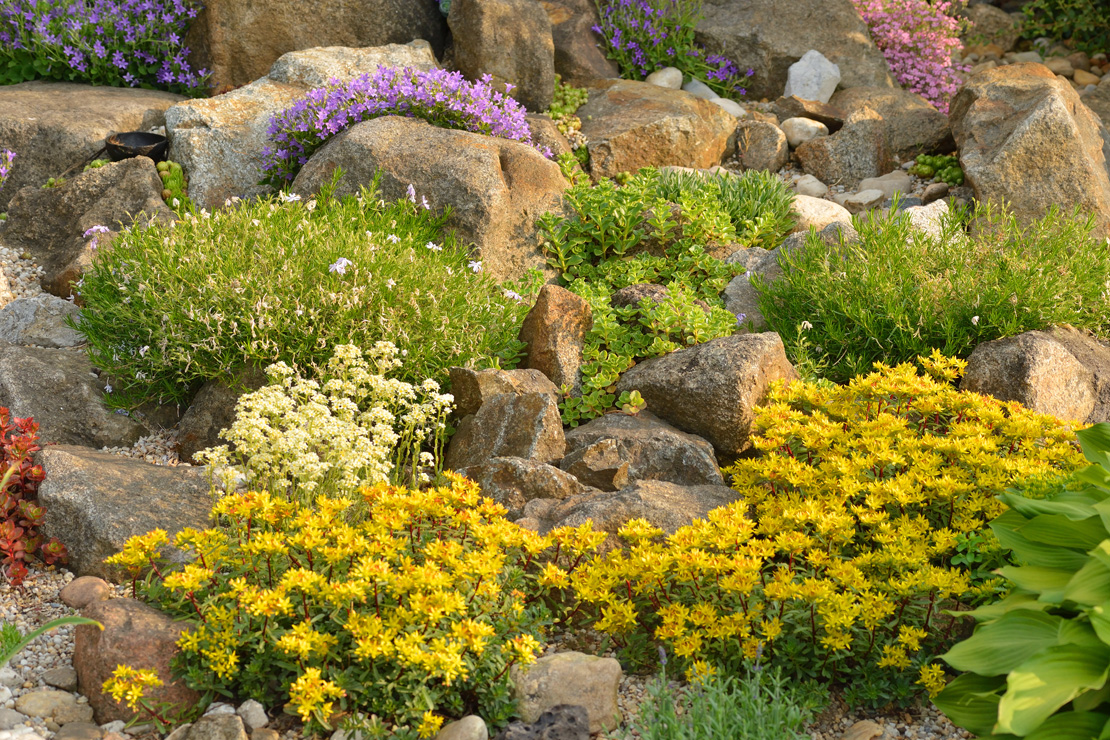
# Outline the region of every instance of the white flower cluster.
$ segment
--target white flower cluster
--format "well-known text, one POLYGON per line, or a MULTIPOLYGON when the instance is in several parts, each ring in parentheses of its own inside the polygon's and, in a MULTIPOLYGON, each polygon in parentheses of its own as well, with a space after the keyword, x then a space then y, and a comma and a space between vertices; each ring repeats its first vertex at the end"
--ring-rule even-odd
POLYGON ((365 353, 355 345, 337 345, 320 382, 302 377, 283 362, 266 368, 272 383, 239 399, 234 424, 220 435, 236 446, 233 452, 224 444, 198 454, 213 470, 227 491, 235 490, 240 484, 311 497, 324 486, 331 494, 349 493, 363 485, 387 481, 396 474, 409 476, 413 481, 426 479, 420 468, 434 463, 437 456, 421 449, 426 445, 440 453, 453 396, 440 393, 438 383, 427 379, 418 387, 385 375, 401 366, 395 345, 381 341, 365 353))

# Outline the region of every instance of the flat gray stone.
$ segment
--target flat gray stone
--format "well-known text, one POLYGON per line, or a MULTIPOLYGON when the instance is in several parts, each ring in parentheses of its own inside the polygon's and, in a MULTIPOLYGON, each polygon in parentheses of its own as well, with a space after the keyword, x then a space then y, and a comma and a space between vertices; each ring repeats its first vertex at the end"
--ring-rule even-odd
POLYGON ((43 292, 35 296, 19 298, 0 308, 0 340, 21 345, 31 345, 49 348, 74 347, 85 343, 84 335, 66 325, 65 321, 68 317, 76 320, 81 311, 74 303, 43 292))

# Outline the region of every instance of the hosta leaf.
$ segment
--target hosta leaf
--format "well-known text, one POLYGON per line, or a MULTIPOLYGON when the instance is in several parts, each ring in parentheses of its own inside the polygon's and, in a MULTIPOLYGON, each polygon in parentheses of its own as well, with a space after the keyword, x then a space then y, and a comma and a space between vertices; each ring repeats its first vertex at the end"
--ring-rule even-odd
POLYGON ((1025 740, 1099 740, 1110 716, 1095 712, 1081 712, 1073 711, 1060 713, 1050 717, 1038 728, 1025 736, 1025 740))
POLYGON ((1013 510, 1008 510, 991 522, 990 527, 1003 547, 1011 550, 1016 559, 1024 564, 1076 571, 1086 564, 1088 557, 1082 550, 1048 545, 1030 540, 1018 530, 1028 522, 1025 517, 1013 510))
POLYGON ((1105 499, 1106 495, 1098 496, 1088 493, 1083 493, 1079 496, 1066 496, 1060 493, 1050 500, 1042 499, 1030 499, 1012 492, 1008 492, 998 496, 1000 500, 1013 510, 1029 518, 1044 514, 1051 515, 1061 515, 1073 520, 1081 520, 1098 515, 1093 506, 1105 499))
POLYGON ((1064 599, 1088 606, 1093 606, 1110 600, 1110 568, 1105 564, 1097 559, 1092 558, 1085 566, 1075 573, 1063 593, 1064 599))
POLYGON ((1018 668, 1010 672, 1006 680, 1007 688, 999 704, 997 731, 1025 736, 1037 728, 1058 709, 1074 699, 1083 691, 1100 688, 1105 684, 1110 664, 1110 648, 1073 645, 1063 645, 1049 648, 1032 657, 1018 668))
POLYGON ((940 658, 957 670, 964 672, 973 672, 983 676, 998 676, 1007 674, 1044 649, 1057 646, 1060 642, 1060 630, 1064 621, 1061 617, 1030 610, 1016 610, 1002 615, 997 621, 980 625, 971 637, 957 644, 940 658))
POLYGON ((1010 611, 1021 610, 1041 611, 1048 609, 1051 605, 1038 601, 1034 595, 1018 592, 1014 592, 999 601, 979 607, 973 610, 965 611, 945 610, 945 614, 957 617, 969 617, 979 622, 992 622, 1010 611))
POLYGON ((1083 453, 1087 460, 1094 464, 1110 468, 1110 424, 1103 422, 1076 432, 1076 436, 1080 441, 1083 453))
POLYGON ((1040 514, 1018 528, 1018 532, 1029 540, 1055 546, 1088 550, 1095 547, 1107 538, 1107 531, 1093 507, 1089 507, 1092 515, 1087 519, 1077 520, 1058 514, 1040 514))
POLYGON ((1038 566, 1005 566, 997 570, 1001 575, 1011 581, 1021 589, 1039 594, 1040 600, 1056 603, 1062 601, 1064 592, 1074 573, 1072 571, 1038 566))
POLYGON ((997 721, 1000 693, 1005 687, 1005 680, 1001 677, 986 677, 971 673, 965 673, 950 682, 933 700, 934 704, 955 724, 968 730, 978 736, 990 735, 997 721))

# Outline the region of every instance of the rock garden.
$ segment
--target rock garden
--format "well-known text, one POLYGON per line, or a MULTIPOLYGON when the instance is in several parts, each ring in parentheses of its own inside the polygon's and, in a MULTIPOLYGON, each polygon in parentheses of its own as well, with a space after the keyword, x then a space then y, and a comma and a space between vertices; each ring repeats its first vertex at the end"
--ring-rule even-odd
POLYGON ((1078 739, 1110 738, 1110 8, 1090 0, 559 0, 321 0, 310 7, 273 0, 8 0, 0 19, 0 740, 709 740, 1078 739))

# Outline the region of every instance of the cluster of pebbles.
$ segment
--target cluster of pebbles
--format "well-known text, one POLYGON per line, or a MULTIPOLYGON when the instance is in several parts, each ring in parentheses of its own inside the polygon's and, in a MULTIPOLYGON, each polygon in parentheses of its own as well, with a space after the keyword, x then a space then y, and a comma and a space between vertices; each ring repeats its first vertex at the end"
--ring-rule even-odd
POLYGON ((13 249, 0 245, 0 308, 17 298, 30 297, 41 293, 40 281, 42 276, 42 271, 28 256, 17 252, 13 249))

